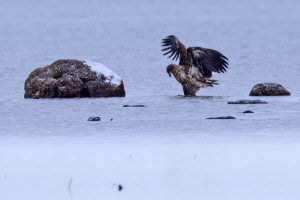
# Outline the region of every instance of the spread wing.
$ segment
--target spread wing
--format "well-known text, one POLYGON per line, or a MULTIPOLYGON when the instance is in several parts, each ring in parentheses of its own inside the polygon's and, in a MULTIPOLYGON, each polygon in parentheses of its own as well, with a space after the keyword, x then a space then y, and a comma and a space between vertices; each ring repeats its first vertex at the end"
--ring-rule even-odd
POLYGON ((167 36, 164 40, 163 38, 162 44, 163 42, 162 46, 169 46, 166 48, 162 49, 162 51, 168 51, 162 55, 164 55, 171 54, 167 57, 169 58, 173 57, 172 60, 177 60, 180 55, 180 45, 182 45, 182 44, 178 39, 178 38, 173 35, 169 35, 171 36, 167 36))
POLYGON ((187 50, 188 54, 191 59, 192 64, 196 67, 199 68, 205 78, 207 76, 211 77, 211 72, 224 73, 228 67, 227 64, 228 58, 226 57, 221 53, 215 50, 206 48, 198 47, 189 47, 187 50))

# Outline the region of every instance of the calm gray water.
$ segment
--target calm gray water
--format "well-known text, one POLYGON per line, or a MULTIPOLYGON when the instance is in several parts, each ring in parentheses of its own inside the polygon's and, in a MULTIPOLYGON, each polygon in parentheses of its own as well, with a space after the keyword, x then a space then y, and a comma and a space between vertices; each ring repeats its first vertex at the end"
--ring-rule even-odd
POLYGON ((259 199, 263 200, 286 199, 300 199, 300 134, 299 102, 300 94, 299 49, 300 39, 300 3, 296 1, 207 1, 170 0, 161 2, 157 0, 129 1, 66 0, 36 1, 1 0, 0 5, 0 159, 0 198, 4 200, 46 200, 147 199, 193 199, 222 200, 259 199), (57 99, 24 99, 24 82, 31 71, 38 67, 43 67, 62 57, 101 62, 122 77, 127 94, 125 98, 57 99), (174 33, 186 46, 201 46, 219 50, 231 60, 227 74, 215 74, 214 78, 219 80, 219 86, 199 90, 197 98, 183 98, 181 86, 174 78, 169 78, 164 68, 173 61, 162 56, 160 43, 162 38, 174 33), (286 97, 248 97, 249 92, 254 85, 262 82, 273 82, 281 84, 293 94, 286 97), (228 105, 227 101, 240 99, 261 99, 270 103, 261 105, 228 105), (235 116, 237 120, 206 120, 205 118, 226 115, 235 116), (123 108, 123 104, 145 104, 145 108, 123 108), (101 122, 87 122, 89 116, 101 116, 101 122), (245 110, 253 110, 255 114, 241 114, 245 110), (119 183, 125 188, 118 192, 119 183))

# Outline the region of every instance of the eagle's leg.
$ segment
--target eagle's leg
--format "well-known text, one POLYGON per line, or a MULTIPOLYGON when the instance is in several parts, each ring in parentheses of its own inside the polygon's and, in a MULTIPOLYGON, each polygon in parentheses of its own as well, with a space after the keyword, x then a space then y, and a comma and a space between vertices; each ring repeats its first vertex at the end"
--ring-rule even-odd
POLYGON ((183 86, 182 84, 183 88, 184 96, 197 96, 195 95, 196 91, 195 91, 193 86, 188 84, 184 84, 183 86))
POLYGON ((188 92, 186 87, 184 85, 183 88, 184 96, 188 96, 188 92))

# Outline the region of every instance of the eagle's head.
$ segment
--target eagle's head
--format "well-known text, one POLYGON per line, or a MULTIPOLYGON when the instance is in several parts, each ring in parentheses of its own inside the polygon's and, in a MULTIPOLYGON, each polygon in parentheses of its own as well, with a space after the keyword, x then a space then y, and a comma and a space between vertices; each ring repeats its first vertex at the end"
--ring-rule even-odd
POLYGON ((176 65, 175 64, 171 64, 167 66, 166 70, 170 77, 171 77, 172 70, 173 70, 176 65))

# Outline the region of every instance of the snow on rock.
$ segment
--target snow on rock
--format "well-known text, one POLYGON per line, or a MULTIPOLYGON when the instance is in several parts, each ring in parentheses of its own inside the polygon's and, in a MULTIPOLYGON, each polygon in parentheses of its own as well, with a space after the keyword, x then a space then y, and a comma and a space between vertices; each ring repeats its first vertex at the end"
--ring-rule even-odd
POLYGON ((27 78, 24 87, 25 91, 24 98, 61 98, 84 97, 125 97, 125 91, 122 79, 114 72, 102 64, 90 61, 82 61, 71 59, 61 59, 45 67, 35 69, 27 78))
POLYGON ((113 84, 118 85, 121 83, 121 77, 120 77, 114 72, 101 63, 99 63, 87 60, 83 62, 92 68, 91 69, 91 70, 97 72, 99 74, 103 74, 107 78, 106 82, 110 82, 109 81, 113 84))

